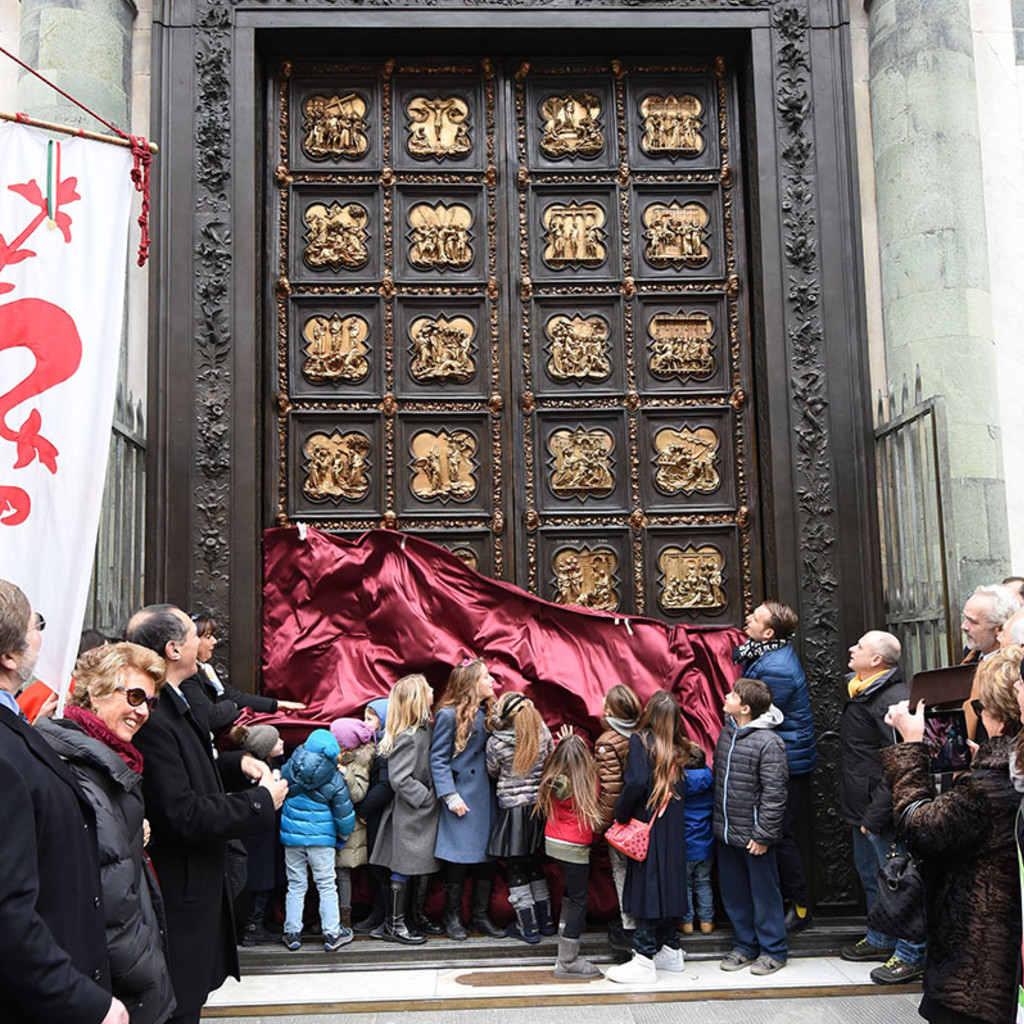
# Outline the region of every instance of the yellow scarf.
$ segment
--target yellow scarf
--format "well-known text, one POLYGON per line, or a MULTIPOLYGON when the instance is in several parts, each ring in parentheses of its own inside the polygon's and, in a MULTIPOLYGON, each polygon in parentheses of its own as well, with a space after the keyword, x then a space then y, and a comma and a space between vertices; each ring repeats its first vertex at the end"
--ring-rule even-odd
POLYGON ((849 698, 855 697, 860 693, 867 689, 869 686, 888 672, 888 667, 863 680, 858 676, 855 675, 848 683, 849 698))

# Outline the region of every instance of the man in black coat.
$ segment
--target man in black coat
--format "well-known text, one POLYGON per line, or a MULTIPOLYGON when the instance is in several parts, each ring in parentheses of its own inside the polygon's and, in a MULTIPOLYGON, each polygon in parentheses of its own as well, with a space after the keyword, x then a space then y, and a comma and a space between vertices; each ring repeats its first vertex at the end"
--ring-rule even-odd
POLYGON ((31 675, 41 644, 42 621, 18 586, 0 579, 0 819, 3 823, 4 861, 0 881, 0 1018, 7 1024, 129 1024, 125 1005, 111 996, 94 815, 78 785, 46 741, 29 726, 13 698, 31 675))
MULTIPOLYGON (((845 678, 848 697, 840 721, 837 772, 840 815, 851 826, 855 865, 863 887, 869 909, 875 900, 878 870, 891 846, 894 829, 892 795, 885 781, 879 755, 882 749, 898 742, 899 736, 883 721, 890 705, 909 698, 909 688, 898 665, 901 652, 900 640, 886 631, 869 631, 850 649, 849 674, 845 678)), ((869 928, 864 938, 840 950, 843 959, 855 961, 883 961, 885 965, 872 971, 872 979, 881 984, 914 980, 924 973, 925 945, 881 934, 869 928)))
POLYGON ((273 778, 267 766, 248 755, 227 754, 214 758, 206 722, 195 713, 181 693, 181 683, 196 671, 197 638, 195 625, 178 607, 156 604, 138 611, 129 623, 125 638, 159 653, 166 661, 166 684, 159 703, 135 737, 135 746, 144 754, 143 788, 152 835, 149 851, 162 887, 168 926, 169 966, 178 1006, 173 1023, 197 1022, 209 992, 220 986, 228 975, 240 977, 231 904, 227 883, 227 840, 257 833, 276 827, 275 813, 287 791, 287 784, 273 778))

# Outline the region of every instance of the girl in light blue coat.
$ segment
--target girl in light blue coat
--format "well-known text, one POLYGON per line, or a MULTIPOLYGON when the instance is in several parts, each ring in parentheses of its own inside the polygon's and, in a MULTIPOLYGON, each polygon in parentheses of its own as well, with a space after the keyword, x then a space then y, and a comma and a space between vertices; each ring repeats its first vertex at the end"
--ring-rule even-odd
POLYGON ((441 804, 435 854, 442 862, 445 899, 444 924, 447 937, 460 941, 469 937, 461 919, 464 885, 469 866, 475 866, 469 929, 491 937, 502 937, 505 933, 490 921, 488 912, 496 865, 487 855, 488 840, 496 814, 495 794, 486 769, 487 730, 494 704, 494 682, 482 658, 467 658, 451 672, 444 696, 436 710, 430 756, 430 765, 436 791, 441 804))
POLYGON ((338 767, 339 745, 328 730, 318 729, 311 733, 304 744, 297 748, 281 771, 290 786, 283 806, 280 831, 287 875, 286 912, 283 942, 292 951, 300 949, 303 909, 308 883, 308 870, 312 871, 319 895, 321 924, 325 950, 331 953, 353 939, 352 932, 341 926, 334 864, 336 847, 343 844, 355 826, 355 814, 344 778, 338 767))

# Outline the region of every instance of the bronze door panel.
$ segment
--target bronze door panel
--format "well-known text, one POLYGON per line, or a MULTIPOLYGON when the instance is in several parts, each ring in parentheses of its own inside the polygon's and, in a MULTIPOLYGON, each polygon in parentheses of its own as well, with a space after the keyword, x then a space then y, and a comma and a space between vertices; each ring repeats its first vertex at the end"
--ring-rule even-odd
POLYGON ((755 590, 752 554, 760 542, 749 495, 756 470, 740 189, 736 171, 738 132, 735 82, 724 61, 712 59, 638 66, 612 61, 545 63, 416 60, 357 65, 287 64, 276 77, 277 126, 268 160, 278 186, 268 207, 278 264, 267 285, 274 293, 277 421, 275 522, 302 520, 349 534, 384 526, 427 536, 485 574, 507 578, 552 601, 689 622, 736 621, 755 590))

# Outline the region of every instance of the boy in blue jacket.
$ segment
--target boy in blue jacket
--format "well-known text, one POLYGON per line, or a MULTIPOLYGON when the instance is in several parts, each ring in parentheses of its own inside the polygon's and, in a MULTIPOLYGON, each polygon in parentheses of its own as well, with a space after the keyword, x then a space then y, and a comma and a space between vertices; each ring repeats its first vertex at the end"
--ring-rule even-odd
POLYGON ((683 920, 682 932, 689 934, 694 931, 694 910, 702 933, 707 934, 713 931, 714 901, 711 880, 713 845, 712 819, 714 799, 712 774, 703 749, 691 739, 689 743, 690 752, 685 771, 686 784, 685 811, 687 891, 687 913, 683 920))
POLYGON ((308 883, 307 869, 311 870, 319 893, 321 926, 325 950, 332 953, 353 939, 352 931, 341 925, 335 873, 335 849, 343 844, 355 826, 355 815, 344 777, 338 768, 340 746, 328 730, 318 728, 294 752, 282 770, 282 777, 289 782, 289 792, 282 809, 280 836, 284 847, 287 879, 286 908, 283 942, 292 951, 300 949, 303 910, 308 883))

